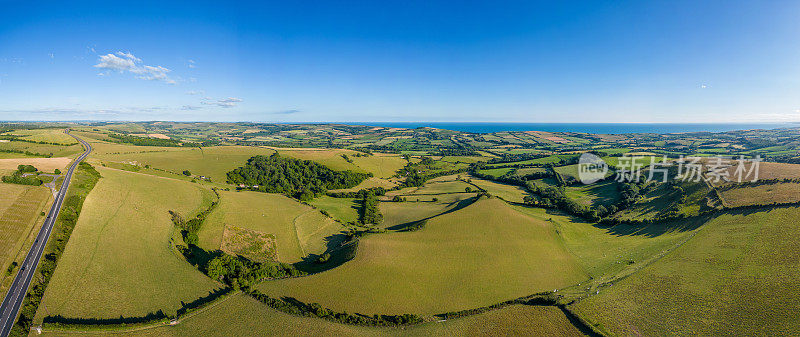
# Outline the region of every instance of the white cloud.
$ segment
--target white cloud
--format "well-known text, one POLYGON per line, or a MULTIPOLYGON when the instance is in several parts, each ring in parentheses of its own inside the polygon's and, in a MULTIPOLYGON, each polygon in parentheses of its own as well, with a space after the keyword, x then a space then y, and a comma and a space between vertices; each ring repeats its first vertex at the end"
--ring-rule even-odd
POLYGON ((52 59, 54 59, 54 53, 49 53, 48 56, 52 59))
POLYGON ((206 93, 202 90, 191 90, 186 92, 187 95, 203 95, 206 93))
POLYGON ((699 87, 703 89, 708 88, 708 86, 704 84, 703 84, 699 87))
POLYGON ((127 72, 135 74, 137 78, 148 80, 158 80, 170 84, 174 84, 177 82, 168 76, 170 69, 160 66, 141 65, 142 60, 129 53, 118 52, 114 54, 99 55, 98 63, 94 67, 105 70, 106 73, 101 72, 100 75, 105 75, 110 71, 117 71, 121 73, 127 72))
POLYGON ((182 106, 181 110, 198 110, 203 108, 199 106, 185 105, 183 106, 182 106))
POLYGON ((190 59, 189 61, 188 59, 188 67, 190 68, 194 68, 196 67, 196 63, 195 61, 190 59))

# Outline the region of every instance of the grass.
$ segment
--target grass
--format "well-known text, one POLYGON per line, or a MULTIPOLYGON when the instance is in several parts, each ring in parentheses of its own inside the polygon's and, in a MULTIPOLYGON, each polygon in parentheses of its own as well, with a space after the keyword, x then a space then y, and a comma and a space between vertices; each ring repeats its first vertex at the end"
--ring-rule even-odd
POLYGON ((601 182, 585 185, 580 184, 578 185, 565 187, 565 194, 570 198, 583 205, 595 207, 601 205, 607 206, 615 203, 619 198, 617 183, 613 180, 607 180, 601 182))
POLYGON ((370 177, 365 180, 357 186, 347 189, 330 190, 330 192, 356 192, 362 189, 366 189, 378 187, 382 187, 386 189, 391 189, 399 183, 396 179, 392 180, 381 178, 374 177, 370 177))
POLYGON ((10 275, 6 275, 6 270, 16 258, 18 253, 25 243, 26 239, 43 217, 40 215, 51 198, 51 194, 48 188, 0 183, 0 248, 0 271, 2 273, 0 286, 4 293, 7 289, 6 278, 10 282, 10 275))
MULTIPOLYGON (((173 326, 164 326, 126 333, 114 332, 113 335, 151 337, 193 336, 381 336, 480 335, 516 335, 520 334, 558 337, 565 336, 584 336, 575 329, 563 313, 555 307, 547 307, 516 305, 473 316, 440 322, 432 322, 414 326, 400 328, 384 327, 364 327, 340 324, 316 318, 294 316, 274 310, 247 296, 238 294, 173 326)), ((66 336, 74 336, 75 332, 46 332, 42 335, 47 337, 66 336)), ((99 332, 96 335, 112 334, 99 332)))
POLYGON ((100 318, 139 317, 159 311, 174 314, 183 302, 190 302, 220 287, 178 256, 169 243, 175 229, 167 211, 175 210, 184 215, 198 211, 209 199, 210 192, 196 185, 175 180, 97 167, 102 177, 85 201, 81 215, 46 291, 39 315, 59 315, 72 318, 100 318))
POLYGON ((369 172, 378 178, 389 178, 393 176, 397 170, 401 169, 407 162, 398 155, 390 154, 375 154, 371 156, 356 157, 360 152, 342 149, 303 149, 275 148, 280 154, 306 160, 311 160, 324 165, 334 170, 349 170, 357 172, 369 172), (348 162, 342 155, 347 155, 352 162, 348 162))
POLYGON ((104 161, 132 164, 140 166, 150 165, 151 167, 165 170, 178 174, 185 170, 189 170, 193 175, 203 175, 211 178, 213 182, 224 183, 227 179, 226 173, 245 164, 250 157, 257 155, 269 155, 275 152, 267 148, 239 146, 222 146, 199 148, 172 148, 148 147, 102 143, 98 146, 98 151, 93 157, 104 161))
POLYGON ((471 183, 485 190, 491 194, 510 202, 522 203, 525 196, 529 195, 527 191, 524 188, 517 186, 499 183, 492 181, 474 178, 472 178, 471 183))
POLYGON ((271 296, 292 296, 302 301, 320 303, 335 310, 368 314, 396 314, 405 313, 432 314, 483 306, 545 290, 550 290, 571 284, 585 277, 577 263, 557 240, 552 225, 525 215, 511 208, 499 199, 493 198, 479 201, 463 209, 431 219, 422 231, 371 235, 362 239, 355 259, 329 271, 306 277, 265 282, 257 287, 271 296))
POLYGON ((252 230, 245 229, 230 225, 224 228, 221 249, 226 254, 243 256, 253 261, 262 262, 272 262, 278 260, 276 248, 276 241, 274 235, 252 230))
POLYGON ((245 229, 273 235, 275 238, 278 261, 291 263, 300 261, 309 254, 318 254, 324 252, 326 248, 325 238, 336 234, 342 229, 341 225, 323 215, 319 211, 279 194, 270 194, 251 191, 237 192, 220 191, 221 199, 219 205, 208 217, 198 234, 199 240, 199 246, 207 250, 213 250, 220 249, 222 243, 223 233, 226 226, 234 226, 245 229))
POLYGON ((355 198, 335 198, 327 196, 321 196, 310 201, 309 204, 314 206, 329 213, 331 217, 345 223, 359 220, 359 211, 361 207, 361 202, 355 198))
MULTIPOLYGON (((679 202, 680 194, 674 192, 670 192, 667 184, 660 184, 650 189, 642 198, 632 205, 613 216, 623 219, 631 219, 654 218, 660 214, 672 205, 679 202)), ((693 216, 698 215, 701 210, 708 207, 706 197, 709 192, 708 186, 701 182, 691 182, 688 181, 680 183, 687 197, 686 202, 681 205, 679 213, 688 216, 693 216)))
POLYGON ((692 234, 704 220, 680 221, 643 226, 621 225, 610 227, 589 223, 577 218, 565 215, 557 211, 517 206, 517 209, 533 217, 550 222, 554 226, 567 250, 574 256, 585 271, 592 279, 588 282, 582 282, 583 286, 569 292, 577 292, 581 295, 596 288, 598 284, 628 274, 641 268, 649 262, 667 252, 692 234))
POLYGON ((514 170, 514 168, 512 167, 508 167, 506 168, 484 169, 478 171, 478 173, 491 176, 496 178, 504 175, 514 170))
POLYGON ((55 143, 66 145, 74 145, 78 143, 74 138, 64 133, 64 129, 59 128, 57 129, 39 129, 17 130, 7 133, 12 135, 21 136, 23 139, 31 141, 55 143))
POLYGON ((723 191, 722 194, 727 206, 732 207, 759 204, 767 204, 775 202, 779 203, 794 202, 800 200, 800 183, 779 183, 777 184, 770 184, 748 187, 738 187, 723 191))
POLYGON ((0 150, 6 150, 27 151, 43 155, 50 155, 53 157, 61 157, 72 156, 82 152, 82 147, 77 144, 68 146, 60 145, 41 144, 17 141, 11 141, 9 142, 0 142, 0 150))
POLYGON ((71 158, 62 157, 57 158, 27 158, 5 159, 0 159, 0 170, 16 170, 19 165, 32 165, 42 172, 52 172, 57 169, 64 171, 71 161, 71 158))
POLYGON ((429 196, 417 198, 412 196, 406 196, 407 201, 403 202, 396 202, 386 201, 379 204, 380 210, 384 217, 382 226, 388 228, 430 218, 466 205, 470 203, 470 199, 476 195, 475 193, 456 193, 452 194, 444 194, 435 196, 429 196), (433 197, 437 197, 437 201, 432 201, 433 197), (414 200, 420 199, 419 202, 414 200))
POLYGON ((668 335, 683 336, 706 335, 724 335, 734 331, 739 335, 796 335, 800 328, 796 314, 800 309, 800 305, 796 300, 800 295, 800 252, 795 239, 800 233, 796 220, 800 215, 799 208, 782 208, 764 212, 727 214, 710 221, 692 238, 682 246, 660 260, 593 296, 578 303, 577 308, 586 317, 615 334, 668 335))

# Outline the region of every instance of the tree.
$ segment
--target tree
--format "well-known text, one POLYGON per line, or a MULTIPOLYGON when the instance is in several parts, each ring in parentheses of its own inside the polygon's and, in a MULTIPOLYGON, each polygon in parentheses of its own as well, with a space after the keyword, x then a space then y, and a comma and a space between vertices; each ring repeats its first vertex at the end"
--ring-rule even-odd
POLYGON ((404 201, 402 199, 399 195, 395 195, 392 200, 394 202, 400 202, 404 201))
POLYGON ((468 193, 472 192, 471 186, 470 188, 469 186, 465 188, 465 192, 468 193))
POLYGON ((185 170, 181 173, 184 173, 182 174, 186 176, 190 176, 192 175, 190 171, 189 170, 185 170))
POLYGON ((62 174, 61 173, 60 169, 55 169, 54 172, 54 174, 58 175, 62 174))

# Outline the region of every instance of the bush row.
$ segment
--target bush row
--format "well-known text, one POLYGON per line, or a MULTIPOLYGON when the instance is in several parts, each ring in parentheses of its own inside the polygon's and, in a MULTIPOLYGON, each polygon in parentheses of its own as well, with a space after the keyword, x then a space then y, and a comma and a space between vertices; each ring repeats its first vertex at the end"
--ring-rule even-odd
POLYGON ((312 303, 308 304, 292 298, 273 298, 256 290, 252 290, 247 293, 257 300, 272 308, 286 313, 300 316, 321 318, 335 322, 344 324, 368 326, 394 326, 418 324, 423 322, 423 318, 415 314, 387 315, 377 315, 370 316, 359 314, 350 314, 346 312, 337 312, 327 308, 323 307, 317 303, 312 303))

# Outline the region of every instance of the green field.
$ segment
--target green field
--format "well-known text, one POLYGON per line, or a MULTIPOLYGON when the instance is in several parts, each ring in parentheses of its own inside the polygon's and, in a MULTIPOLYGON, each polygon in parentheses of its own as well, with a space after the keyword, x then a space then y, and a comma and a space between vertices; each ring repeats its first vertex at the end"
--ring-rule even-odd
POLYGON ((175 230, 168 211, 173 210, 185 215, 192 214, 209 203, 211 193, 197 185, 175 180, 103 168, 97 168, 102 177, 85 201, 82 212, 45 294, 39 314, 38 322, 45 316, 60 315, 71 318, 100 318, 141 317, 159 310, 172 315, 185 302, 191 302, 221 287, 184 261, 170 245, 175 230))
POLYGON ((105 162, 114 162, 132 164, 140 166, 150 165, 151 167, 166 170, 178 174, 188 169, 192 175, 210 177, 214 182, 223 183, 227 180, 226 173, 245 164, 250 157, 257 155, 269 155, 275 152, 267 148, 236 146, 224 146, 197 148, 144 147, 104 143, 96 145, 97 152, 93 157, 105 162))
POLYGON ((438 195, 421 197, 417 198, 413 194, 405 197, 407 201, 401 202, 384 201, 379 204, 379 207, 384 219, 382 226, 388 228, 430 218, 459 208, 464 207, 472 202, 476 193, 450 193, 438 195), (437 201, 431 200, 435 197, 437 201), (419 199, 421 201, 414 201, 419 199))
POLYGON ((523 203, 523 198, 529 194, 524 188, 517 186, 486 180, 476 178, 472 178, 471 183, 477 186, 491 194, 499 197, 506 201, 519 203, 523 203))
POLYGON ((238 192, 220 191, 221 199, 219 206, 209 215, 198 233, 199 241, 199 246, 207 250, 215 250, 220 248, 224 227, 233 225, 237 227, 274 235, 276 240, 278 261, 291 263, 300 261, 309 254, 319 254, 325 251, 326 247, 325 238, 341 232, 342 226, 314 209, 282 195, 248 191, 238 192))
POLYGON ((10 135, 21 136, 22 139, 30 141, 53 143, 67 145, 74 145, 78 144, 74 138, 64 133, 64 129, 40 129, 18 130, 6 133, 10 135))
POLYGON ((79 145, 61 145, 41 144, 18 141, 11 141, 7 142, 0 142, 0 150, 10 150, 35 153, 46 156, 59 157, 71 156, 82 152, 82 147, 79 145))
POLYGON ((429 220, 425 228, 420 231, 369 235, 361 240, 356 258, 337 268, 318 274, 300 278, 264 282, 257 287, 271 296, 291 296, 306 302, 317 302, 334 310, 370 314, 395 314, 406 313, 433 314, 482 306, 542 291, 555 289, 576 283, 586 277, 577 262, 560 243, 551 224, 523 214, 511 208, 499 199, 492 198, 479 201, 468 207, 429 220), (499 285, 488 288, 488 284, 499 285))
POLYGON ((619 200, 619 194, 617 184, 613 179, 586 185, 581 184, 565 187, 565 194, 570 198, 583 205, 595 207, 602 205, 606 206, 613 204, 619 200))
POLYGON ((795 239, 800 233, 796 220, 800 214, 799 208, 780 208, 771 211, 720 216, 704 225, 691 240, 665 257, 631 276, 601 290, 599 294, 579 302, 576 306, 583 315, 613 333, 624 335, 634 334, 691 336, 702 335, 725 335, 735 331, 737 335, 795 335, 800 329, 796 314, 800 309, 800 304, 796 300, 800 295, 800 251, 795 239))
POLYGON ((486 169, 478 170, 478 173, 491 176, 496 178, 504 175, 515 170, 513 167, 506 167, 508 168, 504 168, 486 169))
POLYGON ((361 203, 359 199, 353 198, 335 198, 327 196, 321 196, 310 201, 308 203, 321 210, 324 210, 329 213, 331 217, 345 223, 359 220, 359 211, 361 207, 361 203))

